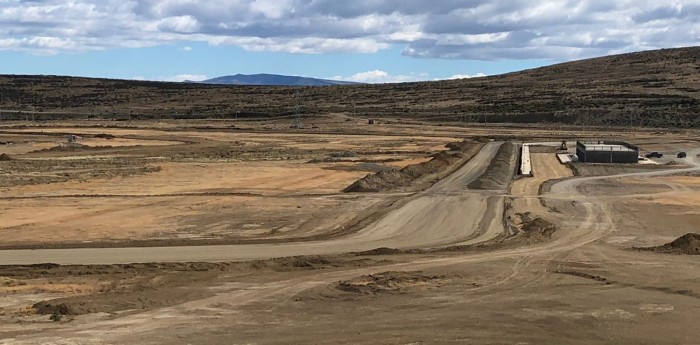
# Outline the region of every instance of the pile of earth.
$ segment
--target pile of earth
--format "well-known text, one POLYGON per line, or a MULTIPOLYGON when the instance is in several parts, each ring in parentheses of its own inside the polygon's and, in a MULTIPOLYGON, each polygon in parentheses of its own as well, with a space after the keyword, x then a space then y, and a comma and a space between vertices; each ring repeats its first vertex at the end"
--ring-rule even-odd
POLYGON ((354 279, 337 283, 336 289, 344 292, 357 294, 372 295, 380 293, 401 293, 411 289, 421 289, 434 288, 453 281, 459 278, 458 276, 451 277, 443 275, 426 275, 421 272, 385 272, 376 274, 362 276, 354 279))
POLYGON ((108 149, 112 149, 114 147, 109 145, 105 146, 93 146, 85 145, 77 143, 70 143, 72 144, 53 146, 55 147, 41 149, 30 152, 31 153, 59 152, 69 152, 90 151, 95 151, 108 149))
POLYGON ((408 185, 419 178, 428 175, 440 172, 450 167, 468 157, 473 157, 479 144, 470 141, 466 141, 462 143, 448 144, 447 147, 452 151, 458 151, 454 153, 443 151, 433 155, 430 160, 422 163, 410 165, 400 169, 394 169, 382 171, 368 175, 357 181, 343 190, 346 193, 358 193, 390 191, 402 186, 408 185))
POLYGON ((700 233, 689 233, 671 242, 661 246, 649 248, 647 248, 658 252, 673 253, 691 255, 700 255, 700 233))
POLYGON ((593 163, 585 163, 577 162, 575 163, 570 163, 569 165, 575 176, 603 176, 642 172, 652 171, 667 170, 669 167, 680 168, 686 167, 683 165, 669 165, 641 164, 615 164, 593 163))
POLYGON ((0 277, 10 277, 26 284, 32 284, 33 279, 49 279, 57 284, 99 284, 99 288, 93 292, 40 301, 32 306, 36 313, 43 315, 81 315, 93 313, 113 313, 128 310, 149 310, 171 306, 208 297, 214 293, 210 287, 219 283, 227 282, 230 276, 248 276, 252 274, 271 274, 275 272, 294 272, 335 268, 360 268, 388 262, 384 260, 379 261, 350 255, 340 256, 304 256, 244 262, 216 263, 193 262, 189 263, 148 263, 142 264, 65 266, 54 264, 44 264, 24 266, 0 265, 0 277))
POLYGON ((487 168, 482 175, 468 185, 468 189, 483 190, 494 190, 507 189, 509 185, 515 170, 517 147, 513 142, 505 142, 499 149, 487 168))
POLYGON ((524 236, 528 243, 536 243, 544 241, 551 238, 552 234, 557 231, 557 226, 554 224, 540 217, 533 217, 532 213, 526 212, 528 213, 520 213, 516 215, 521 219, 521 223, 517 227, 520 231, 519 235, 524 236))
POLYGON ((94 135, 95 138, 110 139, 110 140, 115 138, 115 136, 111 134, 102 133, 94 135))
POLYGON ((11 161, 12 159, 8 154, 4 153, 3 153, 1 154, 0 155, 0 161, 11 161))

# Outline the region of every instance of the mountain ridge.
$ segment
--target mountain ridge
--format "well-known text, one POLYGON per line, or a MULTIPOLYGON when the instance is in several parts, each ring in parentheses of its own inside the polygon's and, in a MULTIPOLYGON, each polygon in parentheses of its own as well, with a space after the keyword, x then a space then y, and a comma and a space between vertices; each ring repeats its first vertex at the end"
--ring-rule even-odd
POLYGON ((222 76, 197 82, 198 83, 206 84, 229 85, 271 86, 319 86, 350 85, 359 83, 316 78, 297 76, 262 73, 261 73, 248 75, 240 74, 222 76))

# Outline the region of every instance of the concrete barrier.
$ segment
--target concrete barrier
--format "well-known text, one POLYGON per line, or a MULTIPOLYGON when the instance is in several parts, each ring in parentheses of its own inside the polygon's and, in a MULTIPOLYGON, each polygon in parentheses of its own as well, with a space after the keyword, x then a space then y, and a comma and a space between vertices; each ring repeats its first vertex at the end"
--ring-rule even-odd
POLYGON ((522 146, 521 161, 521 168, 520 166, 521 175, 526 176, 532 176, 532 168, 531 161, 530 148, 529 144, 525 144, 522 146))
POLYGON ((558 160, 563 164, 571 163, 572 161, 572 155, 567 153, 565 154, 557 154, 558 160))

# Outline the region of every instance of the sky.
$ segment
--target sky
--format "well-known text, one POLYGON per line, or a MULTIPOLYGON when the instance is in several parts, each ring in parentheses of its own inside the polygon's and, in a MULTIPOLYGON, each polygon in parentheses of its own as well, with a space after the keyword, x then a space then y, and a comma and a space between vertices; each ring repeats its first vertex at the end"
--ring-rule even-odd
POLYGON ((212 0, 206 1, 184 0, 0 0, 0 74, 36 74, 172 81, 199 80, 233 74, 271 73, 374 83, 467 78, 499 74, 579 59, 636 51, 697 45, 700 40, 700 0, 661 1, 633 0, 540 0, 212 0))

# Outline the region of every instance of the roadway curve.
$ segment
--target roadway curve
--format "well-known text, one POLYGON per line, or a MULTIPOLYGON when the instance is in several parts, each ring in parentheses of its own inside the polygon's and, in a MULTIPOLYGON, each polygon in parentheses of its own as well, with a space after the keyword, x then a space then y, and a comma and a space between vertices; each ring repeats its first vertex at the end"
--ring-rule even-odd
POLYGON ((0 250, 0 265, 21 265, 51 262, 61 264, 114 264, 156 262, 188 262, 201 261, 212 262, 252 260, 304 255, 321 255, 363 251, 383 247, 400 248, 404 249, 436 247, 459 243, 463 244, 487 241, 503 231, 502 217, 503 195, 491 196, 469 191, 467 185, 482 174, 495 155, 502 143, 490 142, 466 164, 449 176, 423 192, 415 194, 399 207, 389 212, 382 218, 356 233, 338 239, 298 243, 230 245, 179 247, 110 248, 50 249, 26 250, 0 250))
MULTIPOLYGON (((597 179, 615 177, 606 176, 593 178, 577 178, 558 183, 547 196, 548 199, 568 199, 575 195, 580 209, 570 227, 566 227, 563 236, 552 241, 524 247, 479 253, 459 253, 449 256, 423 257, 409 262, 329 272, 317 271, 311 278, 306 275, 289 279, 260 284, 256 284, 220 293, 212 297, 193 301, 171 307, 123 316, 119 318, 67 325, 63 328, 33 334, 21 339, 12 339, 13 343, 24 344, 41 344, 58 340, 67 343, 72 341, 79 342, 87 335, 99 336, 99 340, 105 343, 119 343, 136 336, 140 339, 150 339, 152 335, 177 325, 186 325, 193 328, 211 326, 211 319, 201 317, 192 311, 217 308, 240 310, 241 306, 264 302, 271 305, 285 301, 302 291, 334 282, 376 272, 391 271, 423 270, 465 263, 477 263, 516 258, 511 274, 490 286, 479 288, 490 291, 493 295, 525 286, 545 276, 548 263, 565 257, 572 250, 595 242, 614 231, 615 227, 608 206, 596 197, 582 195, 578 187, 582 184, 597 179), (533 269, 533 265, 541 265, 541 269, 533 269)), ((404 206, 391 213, 412 211, 414 206, 401 211, 415 200, 419 200, 439 191, 439 186, 463 187, 469 176, 478 176, 483 168, 478 168, 494 154, 497 144, 489 145, 472 163, 456 173, 465 174, 464 179, 452 178, 417 196, 404 206)), ((391 220, 385 218, 358 234, 353 238, 373 237, 370 233, 374 231, 381 232, 377 227, 391 220)), ((627 174, 625 176, 651 176, 680 173, 679 169, 649 173, 627 174)), ((686 161, 696 167, 682 170, 688 172, 700 172, 700 165, 695 155, 686 161)), ((438 236, 430 236, 423 234, 420 238, 428 238, 439 243, 438 236)), ((399 222, 415 227, 410 220, 401 218, 399 222)), ((394 233, 403 234, 399 227, 394 227, 394 233)), ((57 251, 20 251, 49 253, 57 251)), ((353 242, 346 239, 349 247, 345 251, 349 250, 353 242)), ((461 219, 461 214, 450 214, 450 218, 457 216, 461 219)), ((571 219, 570 215, 562 215, 562 219, 571 219)), ((3 256, 0 262, 6 259, 6 253, 0 252, 3 256)), ((267 246, 271 251, 280 246, 267 246)), ((69 250, 75 254, 84 250, 69 250)), ((100 249, 96 253, 111 251, 100 249)), ((241 246, 226 246, 235 249, 241 246)), ((130 255, 123 251, 121 255, 130 255)))

